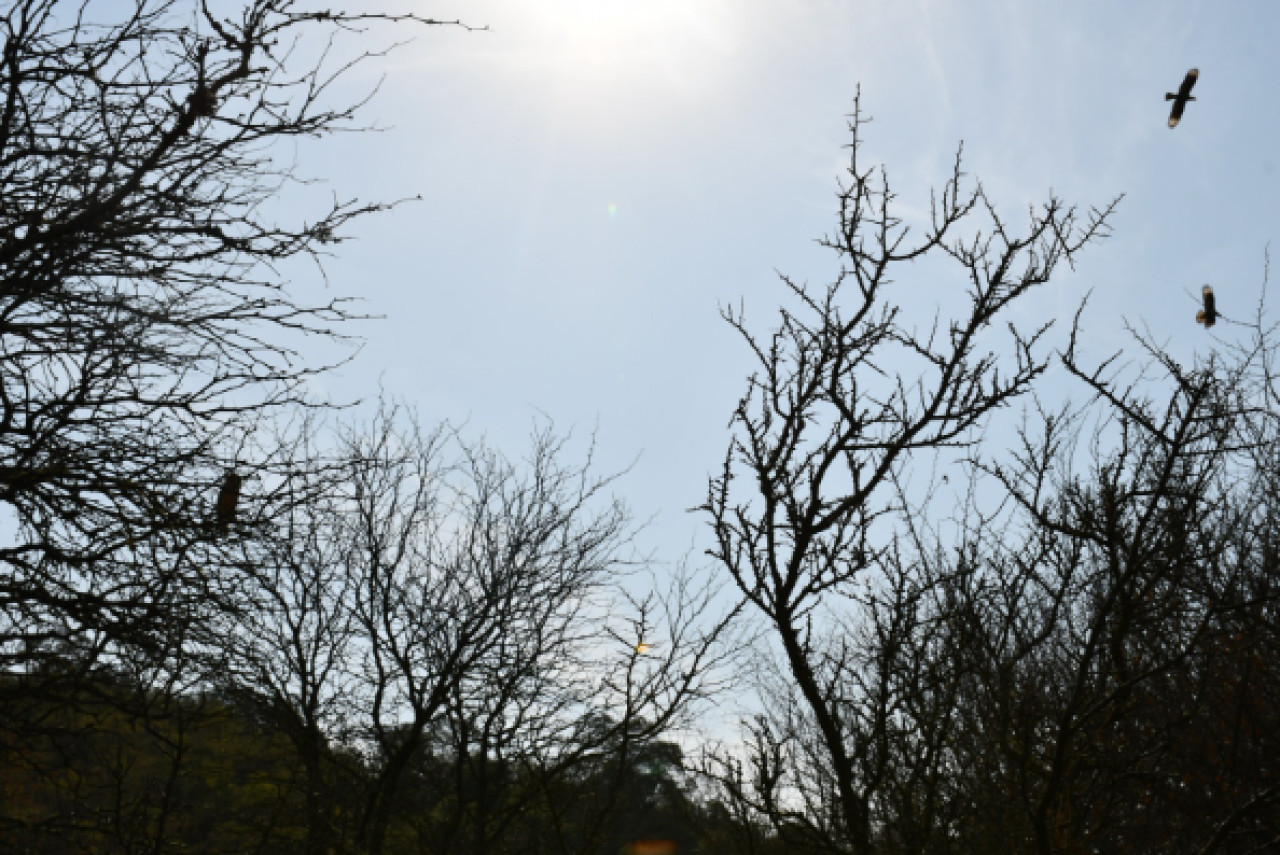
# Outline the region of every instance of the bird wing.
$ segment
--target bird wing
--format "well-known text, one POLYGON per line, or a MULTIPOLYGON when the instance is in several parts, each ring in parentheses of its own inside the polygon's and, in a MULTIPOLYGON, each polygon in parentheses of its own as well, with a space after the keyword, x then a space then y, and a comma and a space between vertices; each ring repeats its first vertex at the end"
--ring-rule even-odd
POLYGON ((1191 91, 1198 79, 1198 69, 1192 69, 1188 71, 1182 83, 1178 93, 1178 100, 1181 102, 1186 100, 1190 95, 1191 91))
POLYGON ((1207 315, 1212 316, 1216 315, 1216 309, 1214 292, 1211 286, 1205 285, 1202 289, 1202 294, 1204 309, 1207 315))
POLYGON ((1191 91, 1198 78, 1198 69, 1191 69, 1185 77, 1177 94, 1167 93, 1166 100, 1174 100, 1168 124, 1170 128, 1176 127, 1181 118, 1191 91))

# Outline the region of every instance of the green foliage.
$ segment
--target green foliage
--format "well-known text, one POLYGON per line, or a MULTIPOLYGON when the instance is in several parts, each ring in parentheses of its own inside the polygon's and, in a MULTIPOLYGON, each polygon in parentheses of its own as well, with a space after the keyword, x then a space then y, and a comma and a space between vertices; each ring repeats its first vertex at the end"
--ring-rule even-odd
MULTIPOLYGON (((264 723, 261 711, 208 694, 164 695, 104 671, 68 683, 51 694, 47 671, 39 675, 45 690, 26 703, 13 704, 0 747, 0 820, 7 851, 121 853, 145 851, 211 853, 268 852, 280 854, 307 852, 309 813, 301 764, 290 740, 264 723)), ((706 852, 783 852, 767 834, 744 828, 721 804, 704 802, 685 770, 682 750, 671 742, 649 741, 630 745, 610 744, 567 776, 559 769, 424 749, 415 755, 407 784, 399 793, 385 843, 385 852, 408 855, 552 853, 612 855, 638 840, 671 840, 682 855, 706 852)), ((359 754, 326 747, 327 823, 334 851, 352 852, 359 807, 350 796, 362 786, 359 754)), ((28 677, 10 677, 4 686, 22 697, 28 677)))
POLYGON ((44 682, 44 691, 29 692, 32 677, 8 677, 4 688, 11 699, 5 728, 0 734, 0 773, 4 837, 19 851, 137 852, 142 851, 239 852, 268 847, 281 852, 295 851, 306 829, 298 823, 298 778, 287 740, 237 715, 216 697, 196 695, 174 697, 133 685, 115 675, 100 673, 50 690, 45 673, 35 676, 44 682))

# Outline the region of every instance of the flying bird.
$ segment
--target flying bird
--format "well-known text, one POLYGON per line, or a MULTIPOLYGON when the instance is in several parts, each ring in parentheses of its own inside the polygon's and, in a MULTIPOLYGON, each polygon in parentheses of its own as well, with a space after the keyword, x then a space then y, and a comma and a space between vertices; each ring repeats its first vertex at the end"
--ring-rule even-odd
POLYGON ((1188 101, 1196 100, 1190 93, 1198 78, 1198 69, 1192 68, 1186 75, 1177 93, 1166 93, 1166 99, 1174 102, 1168 123, 1169 127, 1173 128, 1178 125, 1188 101))
POLYGON ((1202 324, 1207 328, 1211 327, 1216 323, 1217 315, 1214 293, 1212 287, 1206 284, 1202 289, 1203 308, 1197 314, 1197 322, 1202 324))
POLYGON ((236 508, 242 483, 242 476, 230 470, 226 475, 218 495, 215 506, 215 527, 218 534, 225 535, 236 518, 236 508))

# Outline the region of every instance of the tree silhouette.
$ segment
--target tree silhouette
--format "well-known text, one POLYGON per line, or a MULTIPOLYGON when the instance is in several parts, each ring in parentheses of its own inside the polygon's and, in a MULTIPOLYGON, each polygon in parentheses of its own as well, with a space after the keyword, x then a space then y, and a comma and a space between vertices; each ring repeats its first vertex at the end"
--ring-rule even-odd
MULTIPOLYGON (((236 4, 177 4, 155 0, 85 6, 50 0, 14 0, 0 9, 0 504, 4 541, 0 546, 0 671, 27 674, 20 692, 67 704, 78 703, 74 685, 93 696, 96 667, 129 667, 166 692, 186 687, 195 650, 217 647, 215 617, 241 607, 231 562, 262 515, 275 512, 271 492, 292 473, 268 469, 264 496, 239 506, 240 527, 229 525, 237 503, 227 469, 262 424, 305 398, 305 383, 326 366, 307 362, 298 348, 313 335, 341 340, 341 324, 353 315, 344 299, 302 300, 272 267, 290 259, 318 260, 354 219, 388 205, 340 200, 297 223, 268 216, 261 207, 294 177, 293 166, 275 161, 272 142, 354 128, 357 104, 336 102, 331 88, 350 64, 309 63, 294 46, 380 22, 432 22, 410 16, 299 11, 291 0, 249 0, 236 4), (38 664, 55 654, 76 667, 43 671, 38 664), (227 487, 211 521, 209 499, 227 487), (117 22, 97 23, 114 8, 117 22)), ((18 683, 0 685, 0 707, 7 708, 18 683)))
POLYGON ((840 257, 840 274, 821 290, 782 278, 792 305, 782 310, 778 328, 764 339, 750 332, 740 311, 724 313, 746 342, 757 364, 733 416, 734 437, 703 505, 716 540, 712 553, 771 631, 786 679, 749 731, 748 773, 736 776, 728 758, 720 765, 721 780, 795 844, 824 851, 877 852, 890 832, 910 851, 932 851, 948 834, 950 705, 960 690, 940 623, 930 616, 937 596, 936 563, 910 552, 913 532, 900 481, 912 459, 931 451, 969 445, 987 415, 1028 393, 1049 362, 1042 344, 1046 326, 1023 333, 1014 327, 998 351, 991 345, 989 328, 1005 320, 1022 298, 1049 282, 1059 266, 1104 234, 1111 206, 1082 218, 1054 197, 1032 212, 1024 232, 1017 232, 1001 218, 980 185, 965 190, 959 158, 918 233, 898 218, 884 170, 866 167, 860 159, 863 117, 855 101, 850 164, 839 195, 840 217, 835 233, 822 242, 840 257), (898 268, 933 254, 954 261, 963 307, 951 318, 917 326, 903 315, 909 297, 894 280, 898 268), (961 237, 957 232, 976 219, 982 230, 961 237))
MULTIPOLYGON (((229 458, 264 416, 301 399, 305 381, 325 366, 307 364, 295 350, 306 335, 340 337, 339 325, 352 314, 342 299, 303 303, 272 272, 271 265, 295 257, 316 257, 353 219, 387 206, 339 201, 306 222, 291 225, 266 218, 259 207, 291 176, 263 148, 273 141, 352 127, 355 105, 328 103, 334 72, 323 63, 305 68, 284 45, 363 22, 409 20, 412 16, 299 12, 286 0, 248 0, 241 8, 216 11, 202 3, 184 17, 170 3, 138 0, 120 9, 119 23, 100 24, 57 0, 16 0, 0 13, 0 282, 0 495, 12 538, 0 548, 0 652, 9 662, 53 641, 90 647, 115 642, 161 649, 173 612, 208 602, 215 592, 197 578, 218 564, 217 548, 208 540, 207 497, 221 481, 229 458)), ((216 525, 225 531, 227 506, 216 525)))
MULTIPOLYGON (((568 459, 567 440, 540 426, 521 464, 445 425, 425 432, 406 411, 385 404, 366 426, 345 428, 326 456, 332 467, 291 483, 310 499, 290 502, 248 553, 241 597, 254 605, 224 620, 222 654, 214 666, 225 696, 242 696, 293 742, 305 780, 309 852, 322 853, 337 845, 368 853, 393 852, 406 836, 435 851, 587 851, 608 833, 626 782, 600 773, 588 789, 569 785, 615 755, 625 764, 677 725, 715 688, 727 618, 716 618, 710 592, 682 577, 648 590, 627 556, 631 527, 625 505, 605 493, 614 481, 568 459), (568 815, 581 848, 560 848, 548 823, 568 815), (634 638, 657 636, 662 645, 646 656, 635 651, 634 638), (520 830, 539 824, 538 845, 517 843, 520 830), (359 763, 342 764, 332 747, 350 746, 359 763), (573 791, 575 799, 551 799, 549 794, 573 791), (572 802, 595 806, 585 818, 572 802)), ((298 459, 318 459, 324 440, 313 425, 298 438, 298 459)))
POLYGON ((959 168, 934 205, 930 231, 909 247, 882 174, 859 169, 855 114, 854 161, 833 246, 843 257, 841 276, 821 294, 787 283, 797 300, 768 341, 756 340, 737 313, 729 315, 760 363, 735 414, 734 442, 705 504, 717 536, 716 555, 770 631, 761 654, 778 656, 759 714, 746 723, 743 750, 712 752, 703 766, 737 815, 772 826, 775 842, 798 851, 903 853, 1155 851, 1185 853, 1262 852, 1277 845, 1280 780, 1273 759, 1280 697, 1275 658, 1280 529, 1280 403, 1274 330, 1259 313, 1250 339, 1186 363, 1143 337, 1127 372, 1117 355, 1089 367, 1079 353, 1080 314, 1062 351, 1055 397, 1075 384, 1084 402, 1055 404, 1031 395, 1022 420, 994 451, 970 441, 983 416, 1033 388, 1049 359, 1012 326, 1008 357, 976 350, 986 325, 1104 229, 1108 210, 1094 212, 1077 230, 1056 202, 1034 213, 1029 236, 1018 236, 996 216, 980 189, 958 195, 959 168), (903 324, 908 308, 891 300, 894 264, 935 247, 960 263, 968 281, 966 310, 943 328, 903 324), (936 509, 937 461, 970 476, 945 516, 936 509), (944 233, 975 212, 994 218, 980 238, 944 240, 944 233))

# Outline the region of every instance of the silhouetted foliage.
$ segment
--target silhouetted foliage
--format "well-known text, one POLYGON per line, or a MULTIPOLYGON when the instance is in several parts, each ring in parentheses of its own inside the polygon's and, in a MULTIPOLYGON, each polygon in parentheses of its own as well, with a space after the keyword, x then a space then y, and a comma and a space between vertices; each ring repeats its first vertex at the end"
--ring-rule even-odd
MULTIPOLYGON (((323 779, 312 778, 287 732, 272 726, 272 711, 255 707, 249 696, 201 692, 180 694, 150 690, 124 674, 78 675, 77 690, 92 690, 94 697, 29 699, 11 709, 28 739, 0 744, 0 795, 7 811, 0 833, 7 849, 17 851, 162 851, 303 853, 315 851, 315 811, 307 789, 319 785, 329 792, 323 810, 325 852, 365 852, 356 839, 362 805, 349 795, 376 786, 385 758, 327 743, 321 747, 323 779)), ((588 748, 571 767, 551 774, 549 768, 499 755, 458 758, 444 720, 429 728, 407 764, 404 783, 396 792, 383 844, 385 851, 399 853, 617 853, 636 840, 669 840, 682 855, 729 851, 719 841, 732 838, 736 822, 715 804, 705 804, 685 771, 679 746, 643 735, 648 723, 634 722, 634 737, 621 735, 618 722, 597 717, 580 723, 588 748)), ((52 658, 42 665, 47 671, 73 668, 72 663, 52 658)), ((392 743, 403 745, 413 735, 403 727, 392 743)))

